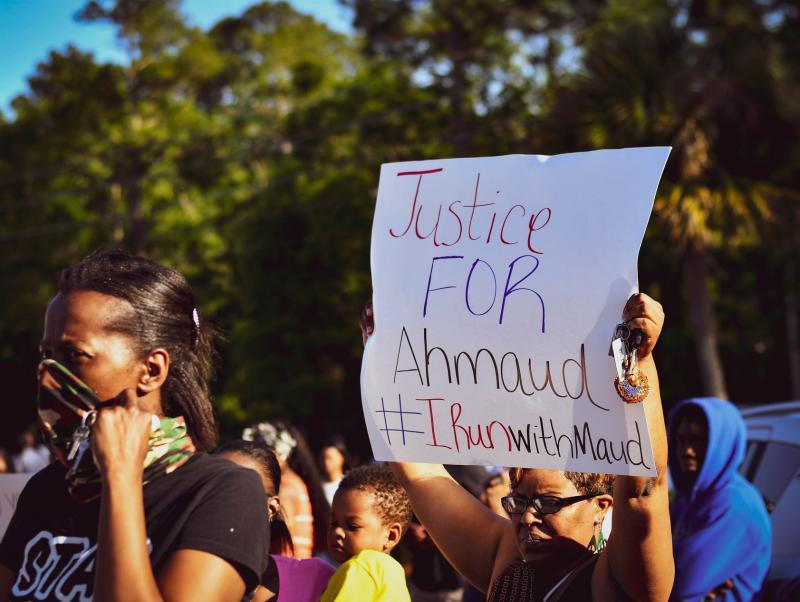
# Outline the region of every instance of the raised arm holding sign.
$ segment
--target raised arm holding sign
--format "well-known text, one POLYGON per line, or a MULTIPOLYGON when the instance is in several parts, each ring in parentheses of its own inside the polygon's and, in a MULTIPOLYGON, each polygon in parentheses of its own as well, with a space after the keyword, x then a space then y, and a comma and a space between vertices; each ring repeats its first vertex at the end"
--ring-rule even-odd
POLYGON ((492 600, 627 599, 667 600, 673 576, 666 480, 666 445, 657 376, 651 353, 663 325, 662 307, 646 295, 636 295, 636 257, 668 148, 592 152, 546 158, 523 156, 384 165, 373 230, 374 334, 367 343, 362 371, 362 399, 374 453, 377 459, 437 462, 433 464, 396 463, 393 468, 410 494, 416 515, 454 566, 492 600), (497 464, 526 467, 512 470, 512 495, 503 502, 513 521, 492 514, 448 477, 439 462, 497 464), (644 334, 638 352, 639 368, 650 385, 643 404, 625 404, 614 392, 614 361, 608 357, 609 340, 624 304, 623 319, 644 334), (603 518, 613 503, 613 534, 606 546, 599 534, 603 518), (625 475, 614 479, 601 473, 625 475))

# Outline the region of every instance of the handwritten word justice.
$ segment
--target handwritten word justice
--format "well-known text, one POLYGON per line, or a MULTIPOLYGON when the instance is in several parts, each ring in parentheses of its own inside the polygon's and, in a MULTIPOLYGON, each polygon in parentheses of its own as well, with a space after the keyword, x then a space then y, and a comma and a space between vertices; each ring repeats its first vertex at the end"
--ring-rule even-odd
POLYGON ((450 247, 457 244, 465 237, 473 241, 484 240, 486 244, 491 244, 493 234, 502 245, 517 245, 520 241, 512 238, 506 227, 514 230, 513 224, 523 220, 526 225, 526 243, 529 251, 536 254, 543 254, 533 246, 534 233, 548 225, 552 215, 551 208, 545 207, 529 214, 525 206, 519 203, 513 204, 504 214, 486 208, 494 206, 496 202, 478 202, 480 187, 480 173, 477 174, 473 198, 471 203, 463 203, 458 200, 451 201, 446 209, 445 218, 457 226, 458 233, 449 240, 440 240, 439 233, 444 205, 440 203, 430 212, 436 214, 435 221, 425 227, 421 226, 424 205, 420 197, 420 191, 424 177, 443 172, 444 168, 426 170, 398 172, 397 177, 418 176, 414 194, 410 201, 410 208, 408 220, 402 229, 390 227, 389 234, 395 238, 405 237, 412 229, 417 239, 424 240, 431 238, 434 246, 450 247), (476 213, 480 216, 491 215, 489 229, 481 232, 477 231, 476 213), (468 215, 462 214, 465 210, 468 215))

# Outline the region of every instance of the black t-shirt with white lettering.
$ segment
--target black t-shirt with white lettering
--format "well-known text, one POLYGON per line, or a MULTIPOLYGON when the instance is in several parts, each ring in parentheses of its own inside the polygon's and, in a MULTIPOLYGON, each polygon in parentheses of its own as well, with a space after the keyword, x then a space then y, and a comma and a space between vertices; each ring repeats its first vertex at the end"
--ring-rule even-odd
MULTIPOLYGON (((263 486, 256 472, 242 468, 221 457, 196 452, 188 462, 170 474, 159 477, 143 487, 148 549, 156 577, 172 553, 180 549, 193 549, 207 552, 227 560, 238 570, 249 591, 255 587, 266 567, 269 532, 263 486)), ((13 517, 0 545, 0 563, 16 574, 10 600, 29 600, 86 601, 92 599, 100 499, 78 505, 67 493, 64 466, 54 463, 32 477, 21 494, 13 517)))

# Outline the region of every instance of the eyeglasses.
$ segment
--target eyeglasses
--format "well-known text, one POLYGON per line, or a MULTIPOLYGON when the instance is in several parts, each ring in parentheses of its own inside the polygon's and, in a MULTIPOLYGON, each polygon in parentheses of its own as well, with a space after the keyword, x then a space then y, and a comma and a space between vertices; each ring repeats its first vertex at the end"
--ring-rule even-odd
POLYGON ((556 513, 565 507, 584 500, 590 499, 600 494, 596 493, 564 498, 546 495, 527 497, 512 494, 501 498, 501 503, 506 512, 512 515, 523 514, 531 506, 538 514, 547 515, 556 513))

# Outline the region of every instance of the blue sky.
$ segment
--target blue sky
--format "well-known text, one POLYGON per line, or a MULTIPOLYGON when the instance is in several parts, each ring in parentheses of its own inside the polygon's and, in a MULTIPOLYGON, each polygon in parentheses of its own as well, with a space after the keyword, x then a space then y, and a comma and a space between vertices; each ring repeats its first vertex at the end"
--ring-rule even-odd
MULTIPOLYGON (((10 100, 27 90, 27 77, 34 72, 37 64, 46 58, 51 49, 63 50, 70 42, 84 51, 92 51, 98 61, 122 62, 126 60, 125 53, 115 40, 115 27, 104 24, 86 24, 77 22, 73 16, 85 5, 86 0, 0 0, 0 110, 8 114, 10 100)), ((206 29, 225 16, 239 14, 258 0, 182 0, 182 10, 190 22, 206 29)), ((350 29, 350 13, 335 0, 289 0, 296 9, 313 15, 333 28, 343 32, 350 29)))

